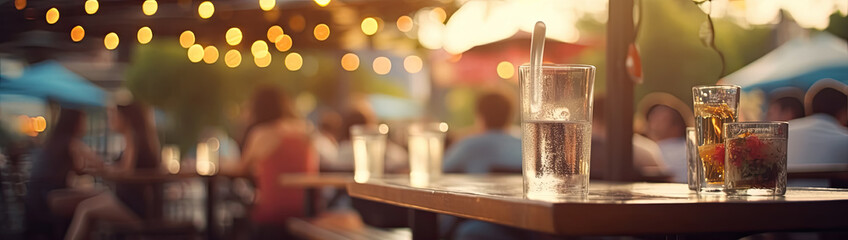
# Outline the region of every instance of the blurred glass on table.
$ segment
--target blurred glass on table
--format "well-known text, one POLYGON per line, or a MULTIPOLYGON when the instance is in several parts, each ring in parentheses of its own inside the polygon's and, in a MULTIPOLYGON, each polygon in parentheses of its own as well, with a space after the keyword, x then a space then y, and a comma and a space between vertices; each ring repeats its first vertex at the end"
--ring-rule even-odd
POLYGON ((355 125, 350 127, 351 140, 353 149, 354 165, 354 180, 357 182, 365 182, 369 179, 382 177, 384 172, 384 162, 386 151, 386 146, 387 136, 389 128, 386 124, 374 125, 367 124, 365 125, 355 125))
POLYGON ((698 190, 700 185, 704 182, 704 178, 701 176, 702 172, 700 169, 702 169, 702 165, 698 155, 696 132, 694 127, 686 127, 686 143, 685 148, 687 164, 687 178, 688 188, 691 190, 698 190))
POLYGON ((724 123, 726 156, 725 167, 725 185, 724 190, 727 195, 765 196, 784 195, 786 190, 787 166, 787 148, 788 122, 742 122, 740 123, 724 123))
POLYGON ((720 192, 724 184, 724 139, 722 131, 724 123, 729 123, 736 122, 738 118, 738 105, 741 88, 735 85, 712 85, 708 86, 696 86, 692 88, 695 117, 696 134, 699 157, 702 165, 702 175, 705 183, 699 186, 701 192, 720 192))
POLYGON ((521 95, 521 117, 523 132, 522 143, 524 190, 527 197, 533 199, 552 199, 576 197, 582 197, 588 194, 592 120, 593 88, 596 67, 589 65, 555 64, 543 64, 535 79, 531 75, 531 66, 526 64, 519 67, 521 95))
POLYGON ((408 135, 410 170, 410 183, 414 186, 426 186, 432 180, 436 179, 442 175, 442 166, 446 133, 449 126, 445 123, 420 123, 410 125, 408 131, 408 135))

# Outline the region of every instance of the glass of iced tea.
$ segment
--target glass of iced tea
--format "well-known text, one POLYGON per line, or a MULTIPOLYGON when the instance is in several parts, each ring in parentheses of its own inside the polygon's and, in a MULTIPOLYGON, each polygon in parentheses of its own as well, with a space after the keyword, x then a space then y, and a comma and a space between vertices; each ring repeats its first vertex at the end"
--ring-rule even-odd
POLYGON ((740 122, 724 124, 725 140, 725 193, 732 196, 776 196, 784 195, 786 190, 787 165, 787 152, 788 122, 740 122))
POLYGON ((724 183, 725 141, 723 131, 723 124, 736 122, 738 114, 737 108, 739 100, 741 88, 736 85, 711 85, 709 86, 697 86, 693 87, 693 97, 697 145, 699 158, 701 162, 703 182, 699 187, 699 191, 704 192, 719 192, 723 189, 724 183))

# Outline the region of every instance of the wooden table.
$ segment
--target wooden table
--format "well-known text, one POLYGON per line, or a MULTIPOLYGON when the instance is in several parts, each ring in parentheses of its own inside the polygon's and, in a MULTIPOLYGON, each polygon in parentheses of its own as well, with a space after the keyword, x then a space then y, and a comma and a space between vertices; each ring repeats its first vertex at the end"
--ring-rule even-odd
POLYGON ((279 185, 286 187, 292 187, 303 188, 305 192, 305 198, 304 207, 306 210, 306 216, 311 217, 316 216, 318 210, 315 204, 315 199, 318 194, 318 188, 325 187, 345 188, 348 183, 354 182, 352 173, 290 173, 286 174, 281 174, 279 178, 279 185))
POLYGON ((784 197, 745 197, 729 198, 722 194, 700 195, 690 191, 685 184, 649 183, 615 183, 591 182, 589 195, 582 199, 556 200, 530 200, 523 196, 521 175, 447 175, 425 187, 412 187, 406 175, 371 180, 365 183, 348 183, 348 193, 354 197, 411 208, 414 213, 412 225, 414 238, 432 238, 437 230, 435 213, 439 213, 480 220, 536 231, 561 235, 644 235, 667 234, 740 233, 746 234, 771 231, 848 229, 848 190, 817 188, 790 188, 784 197))

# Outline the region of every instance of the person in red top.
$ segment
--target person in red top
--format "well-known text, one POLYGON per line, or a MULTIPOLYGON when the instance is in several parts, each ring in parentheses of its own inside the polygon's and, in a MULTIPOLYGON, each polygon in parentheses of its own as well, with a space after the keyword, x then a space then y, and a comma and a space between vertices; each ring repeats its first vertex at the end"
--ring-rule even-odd
POLYGON ((251 219, 257 227, 257 238, 266 236, 276 238, 287 235, 285 225, 287 218, 304 216, 304 193, 303 189, 282 187, 278 182, 279 176, 284 173, 317 173, 319 169, 317 155, 312 145, 307 129, 307 123, 296 116, 288 100, 276 87, 263 86, 256 89, 250 105, 251 122, 246 131, 241 161, 232 166, 224 166, 222 174, 234 176, 251 176, 257 189, 255 201, 251 214, 251 219))

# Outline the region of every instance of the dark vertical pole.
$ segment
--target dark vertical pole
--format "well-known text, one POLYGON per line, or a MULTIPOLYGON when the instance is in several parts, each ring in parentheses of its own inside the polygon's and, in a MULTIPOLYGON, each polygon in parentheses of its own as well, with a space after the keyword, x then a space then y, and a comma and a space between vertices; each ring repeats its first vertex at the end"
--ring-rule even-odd
POLYGON ((215 178, 214 176, 207 176, 203 177, 206 182, 207 187, 206 206, 206 239, 210 240, 214 240, 218 239, 218 233, 216 221, 215 206, 216 191, 215 178))
POLYGON ((412 240, 420 240, 439 239, 438 218, 437 220, 438 215, 436 213, 420 210, 410 209, 409 219, 409 223, 412 231, 412 240))
POLYGON ((609 169, 607 169, 607 173, 611 180, 625 181, 631 179, 633 166, 632 153, 633 117, 634 112, 633 99, 633 82, 628 75, 625 64, 629 45, 634 41, 633 0, 609 0, 609 14, 607 26, 607 50, 606 54, 607 76, 606 90, 607 102, 605 111, 606 115, 608 156, 609 169))

